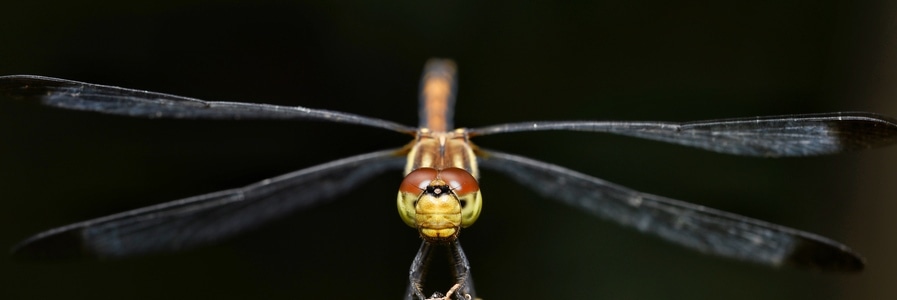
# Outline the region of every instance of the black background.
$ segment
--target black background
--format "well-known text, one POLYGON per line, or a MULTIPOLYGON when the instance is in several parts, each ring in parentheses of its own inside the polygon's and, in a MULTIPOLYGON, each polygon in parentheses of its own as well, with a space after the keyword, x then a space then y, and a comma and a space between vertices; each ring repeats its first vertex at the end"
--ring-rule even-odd
MULTIPOLYGON (((416 124, 416 95, 421 67, 430 56, 456 59, 461 75, 455 124, 469 127, 528 120, 598 119, 682 121, 744 116, 860 110, 897 116, 897 7, 892 2, 810 1, 330 1, 8 1, 0 5, 0 74, 34 74, 183 95, 209 100, 256 102, 330 109, 416 124)), ((479 223, 461 233, 481 298, 490 299, 881 299, 897 297, 897 234, 896 147, 807 159, 742 158, 640 140, 596 134, 550 132, 484 137, 477 144, 552 162, 643 191, 681 199, 817 233, 844 242, 869 259, 865 273, 844 275, 771 268, 701 255, 591 217, 535 195, 497 174, 485 172, 481 183, 486 205, 479 223)), ((50 109, 1 99, 0 118, 0 245, 10 246, 29 235, 56 226, 183 197, 233 187, 349 155, 404 145, 410 138, 382 130, 326 123, 147 120, 50 109)), ((396 217, 394 194, 402 174, 387 174, 332 204, 294 216, 222 244, 185 253, 117 261, 29 262, 0 258, 0 299, 398 299, 404 289, 408 269, 420 239, 396 217)))

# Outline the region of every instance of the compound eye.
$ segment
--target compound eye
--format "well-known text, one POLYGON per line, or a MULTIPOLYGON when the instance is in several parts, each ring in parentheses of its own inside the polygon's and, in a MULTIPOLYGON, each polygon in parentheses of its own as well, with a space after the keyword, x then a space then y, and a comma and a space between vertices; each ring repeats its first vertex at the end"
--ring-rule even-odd
POLYGON ((413 171, 406 175, 399 188, 400 192, 404 192, 414 194, 419 194, 426 189, 431 182, 437 178, 438 171, 433 168, 420 168, 413 171))
POLYGON ((477 180, 468 172, 466 170, 458 168, 447 168, 439 171, 439 178, 446 182, 456 195, 461 196, 468 195, 479 191, 477 180))
POLYGON ((436 179, 438 172, 432 168, 421 168, 411 172, 405 177, 400 185, 397 197, 397 207, 401 218, 409 227, 417 228, 416 213, 416 205, 419 198, 431 182, 436 179))

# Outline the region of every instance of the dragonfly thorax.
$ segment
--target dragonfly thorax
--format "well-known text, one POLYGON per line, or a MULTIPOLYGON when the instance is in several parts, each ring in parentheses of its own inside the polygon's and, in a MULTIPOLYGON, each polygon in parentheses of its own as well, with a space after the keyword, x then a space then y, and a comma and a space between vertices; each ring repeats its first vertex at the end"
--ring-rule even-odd
POLYGON ((449 168, 442 170, 437 170, 433 168, 420 168, 409 173, 402 182, 399 190, 397 202, 399 214, 407 225, 418 229, 422 237, 428 240, 439 241, 452 240, 456 238, 461 227, 466 227, 473 224, 481 211, 482 200, 476 179, 465 170, 457 168, 449 168))

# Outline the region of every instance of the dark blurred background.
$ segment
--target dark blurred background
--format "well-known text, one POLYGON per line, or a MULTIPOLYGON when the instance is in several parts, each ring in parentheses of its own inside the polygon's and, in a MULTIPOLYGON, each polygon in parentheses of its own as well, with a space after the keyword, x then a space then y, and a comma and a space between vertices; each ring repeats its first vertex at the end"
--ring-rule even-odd
MULTIPOLYGON (((7 1, 0 5, 0 74, 34 74, 183 95, 209 100, 256 102, 330 109, 416 124, 416 96, 421 67, 430 56, 454 58, 461 69, 456 124, 469 127, 528 120, 602 119, 683 121, 730 117, 858 110, 897 115, 897 6, 891 1, 430 1, 178 1, 7 1)), ((767 267, 701 255, 589 216, 533 194, 500 175, 485 171, 481 184, 486 202, 481 221, 461 234, 481 298, 490 299, 882 299, 897 297, 897 217, 897 147, 833 156, 798 159, 742 158, 646 141, 596 134, 548 132, 485 137, 475 141, 481 146, 531 156, 647 192, 693 202, 824 235, 849 245, 868 259, 868 268, 861 274, 831 274, 767 267)), ((346 156, 404 145, 410 137, 375 129, 326 123, 148 120, 57 110, 0 98, 0 246, 7 247, 42 230, 147 205, 233 187, 346 156)), ((219 245, 182 253, 113 261, 26 262, 0 257, 0 299, 399 299, 405 287, 408 268, 420 242, 416 232, 398 219, 393 198, 402 174, 388 174, 363 186, 338 202, 298 214, 219 245)))

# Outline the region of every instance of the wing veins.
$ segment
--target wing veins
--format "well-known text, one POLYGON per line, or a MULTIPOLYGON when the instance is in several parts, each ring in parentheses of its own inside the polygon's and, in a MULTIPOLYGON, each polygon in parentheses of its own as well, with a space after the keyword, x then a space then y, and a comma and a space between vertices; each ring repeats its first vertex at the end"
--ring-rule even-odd
POLYGON ((774 266, 791 265, 802 268, 812 268, 830 271, 860 271, 864 265, 863 259, 846 246, 822 236, 702 206, 637 191, 555 165, 501 152, 487 151, 479 163, 482 167, 498 171, 543 195, 605 219, 655 235, 670 242, 705 253, 774 266))
POLYGON ((163 252, 172 252, 211 243, 256 227, 266 222, 296 211, 318 205, 345 193, 373 176, 389 170, 397 170, 403 168, 404 160, 396 150, 385 150, 350 157, 292 172, 238 188, 209 193, 149 206, 56 228, 40 233, 25 240, 13 248, 14 254, 25 257, 42 259, 82 257, 115 258, 163 252))
POLYGON ((861 112, 837 112, 829 113, 712 120, 678 123, 674 122, 612 121, 550 121, 513 123, 470 129, 470 136, 529 131, 561 130, 610 133, 688 146, 716 152, 747 156, 778 157, 823 155, 864 149, 894 144, 897 140, 897 121, 881 115, 861 112))
POLYGON ((208 101, 175 95, 74 81, 50 77, 27 75, 0 76, 0 93, 23 99, 37 99, 42 104, 53 107, 135 117, 189 119, 248 119, 271 120, 311 120, 353 124, 381 128, 413 135, 415 128, 380 119, 341 112, 318 109, 312 109, 299 106, 282 106, 267 104, 215 101, 208 101))

